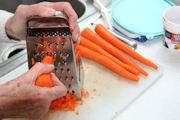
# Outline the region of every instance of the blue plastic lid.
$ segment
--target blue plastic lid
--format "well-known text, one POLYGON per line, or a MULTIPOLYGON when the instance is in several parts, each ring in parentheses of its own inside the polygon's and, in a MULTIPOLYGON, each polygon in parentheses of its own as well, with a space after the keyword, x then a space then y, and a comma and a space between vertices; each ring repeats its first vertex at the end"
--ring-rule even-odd
POLYGON ((116 23, 117 24, 126 30, 132 33, 139 34, 137 35, 142 35, 147 37, 147 39, 152 39, 156 36, 163 34, 163 30, 162 17, 163 12, 166 8, 176 5, 168 0, 118 0, 112 5, 111 10, 111 14, 113 19, 116 23))

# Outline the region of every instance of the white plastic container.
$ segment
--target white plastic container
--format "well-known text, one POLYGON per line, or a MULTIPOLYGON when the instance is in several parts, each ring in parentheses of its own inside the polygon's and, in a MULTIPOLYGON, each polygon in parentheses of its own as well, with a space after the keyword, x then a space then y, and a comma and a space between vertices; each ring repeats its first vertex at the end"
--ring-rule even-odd
POLYGON ((175 7, 171 7, 167 9, 166 9, 163 15, 162 22, 163 20, 164 30, 164 41, 169 49, 171 49, 180 50, 180 6, 173 6, 175 7))

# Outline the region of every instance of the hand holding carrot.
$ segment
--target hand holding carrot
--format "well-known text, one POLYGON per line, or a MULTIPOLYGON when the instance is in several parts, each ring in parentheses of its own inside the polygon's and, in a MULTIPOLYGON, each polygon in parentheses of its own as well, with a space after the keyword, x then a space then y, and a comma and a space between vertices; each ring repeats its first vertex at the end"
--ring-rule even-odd
POLYGON ((49 110, 50 102, 54 100, 65 95, 67 91, 65 87, 51 71, 54 69, 54 65, 38 63, 27 72, 21 76, 5 84, 1 85, 0 86, 0 118, 25 118, 38 119, 42 117, 49 110), (39 76, 45 73, 50 73, 51 75, 52 82, 54 87, 50 88, 46 87, 39 87, 34 85, 37 78, 39 76))

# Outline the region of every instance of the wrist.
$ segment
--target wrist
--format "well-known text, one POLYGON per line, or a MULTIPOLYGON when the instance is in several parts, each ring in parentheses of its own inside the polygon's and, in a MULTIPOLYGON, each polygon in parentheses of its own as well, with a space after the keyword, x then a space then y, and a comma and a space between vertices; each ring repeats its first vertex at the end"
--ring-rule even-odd
POLYGON ((9 113, 8 111, 9 107, 10 103, 11 105, 12 99, 12 98, 10 94, 9 93, 14 90, 12 89, 15 87, 13 81, 9 81, 11 82, 8 82, 2 85, 0 85, 0 120, 4 118, 7 118, 9 113))

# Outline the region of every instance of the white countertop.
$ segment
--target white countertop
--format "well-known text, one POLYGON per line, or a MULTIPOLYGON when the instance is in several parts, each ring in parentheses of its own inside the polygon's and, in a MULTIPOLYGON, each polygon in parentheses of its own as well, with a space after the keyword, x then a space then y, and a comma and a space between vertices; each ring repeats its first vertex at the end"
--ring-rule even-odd
POLYGON ((163 37, 160 37, 146 43, 140 44, 138 44, 138 47, 137 52, 138 52, 145 57, 146 57, 160 64, 164 69, 163 76, 151 87, 135 101, 124 111, 120 114, 117 120, 179 120, 180 118, 180 65, 180 51, 174 51, 176 52, 171 51, 165 47, 164 48, 163 43, 162 41, 163 37))

